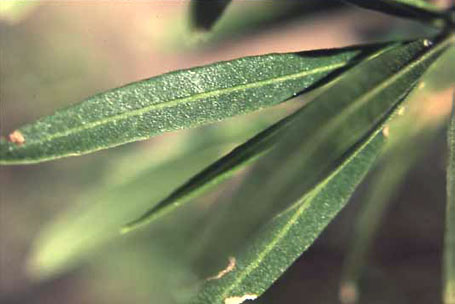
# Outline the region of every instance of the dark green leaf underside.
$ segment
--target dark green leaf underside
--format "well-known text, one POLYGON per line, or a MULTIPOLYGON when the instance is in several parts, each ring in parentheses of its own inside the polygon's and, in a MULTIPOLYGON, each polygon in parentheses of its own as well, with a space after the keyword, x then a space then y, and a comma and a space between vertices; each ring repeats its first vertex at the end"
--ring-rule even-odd
POLYGON ((68 156, 84 154, 147 138, 164 132, 197 126, 222 120, 237 115, 243 114, 280 103, 306 90, 314 88, 323 83, 325 78, 335 70, 342 68, 359 59, 366 53, 373 51, 377 46, 314 51, 298 53, 274 54, 244 58, 165 74, 96 95, 82 102, 25 126, 9 136, 10 142, 5 139, 0 139, 0 164, 15 164, 34 163, 68 156))

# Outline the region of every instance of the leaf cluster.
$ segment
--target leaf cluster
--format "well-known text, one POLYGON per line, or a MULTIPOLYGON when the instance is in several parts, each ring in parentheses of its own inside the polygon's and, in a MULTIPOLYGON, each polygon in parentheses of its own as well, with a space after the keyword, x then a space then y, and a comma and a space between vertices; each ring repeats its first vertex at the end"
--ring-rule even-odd
MULTIPOLYGON (((173 185, 155 198, 152 194, 142 215, 122 227, 109 227, 114 231, 119 228, 125 233, 154 222, 175 211, 234 176, 244 173, 244 183, 236 189, 228 216, 214 224, 211 230, 232 229, 232 236, 247 236, 248 242, 239 247, 226 241, 225 246, 231 254, 227 268, 202 282, 199 292, 190 303, 237 304, 260 297, 316 239, 346 204, 357 186, 374 166, 376 160, 384 149, 389 149, 389 125, 398 115, 428 69, 443 55, 454 51, 455 40, 453 10, 445 10, 421 0, 396 0, 364 1, 346 0, 345 2, 368 9, 424 23, 439 29, 436 36, 338 48, 247 57, 169 73, 130 84, 101 93, 19 128, 0 140, 0 165, 30 164, 89 153, 149 138, 162 133, 205 125, 276 106, 312 92, 314 98, 300 105, 297 110, 259 132, 192 176, 185 175, 180 185, 173 185), (235 230, 235 214, 247 214, 246 223, 235 230)), ((454 255, 453 183, 454 177, 454 119, 452 115, 449 131, 448 201, 445 263, 447 272, 445 295, 448 304, 453 299, 454 279, 452 259, 454 255)), ((210 4, 204 1, 192 1, 190 7, 191 25, 195 31, 214 31, 230 9, 231 1, 220 1, 210 4)), ((128 193, 135 185, 126 183, 117 193, 128 193)), ((137 180, 155 178, 158 171, 151 175, 138 175, 137 180)), ((140 192, 147 194, 147 187, 140 187, 140 192)), ((81 226, 75 225, 75 235, 81 226)), ((104 200, 114 199, 112 194, 104 200)), ((61 264, 68 257, 62 256, 61 264)))

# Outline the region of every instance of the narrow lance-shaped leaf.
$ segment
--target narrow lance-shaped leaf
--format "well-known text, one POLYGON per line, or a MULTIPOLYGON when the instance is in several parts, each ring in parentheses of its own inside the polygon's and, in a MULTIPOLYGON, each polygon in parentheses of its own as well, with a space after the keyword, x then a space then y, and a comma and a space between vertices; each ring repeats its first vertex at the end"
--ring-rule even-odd
POLYGON ((450 304, 455 303, 455 91, 453 95, 452 114, 449 123, 447 135, 448 153, 447 178, 447 197, 446 220, 446 225, 444 241, 444 257, 443 261, 444 265, 444 280, 443 299, 445 304, 450 304))
MULTIPOLYGON (((317 145, 322 148, 326 146, 323 142, 337 140, 334 136, 329 136, 328 130, 338 131, 338 136, 346 140, 345 132, 359 132, 355 126, 366 131, 363 136, 342 155, 347 160, 332 168, 327 178, 318 183, 310 192, 304 192, 294 205, 271 222, 236 259, 235 267, 230 267, 228 272, 221 272, 223 276, 207 281, 193 303, 241 303, 245 300, 254 298, 262 294, 298 257, 311 244, 345 204, 354 189, 368 170, 384 140, 381 130, 383 125, 391 116, 404 99, 415 83, 428 67, 452 41, 450 37, 438 42, 435 47, 428 47, 420 40, 385 53, 370 61, 355 68, 320 96, 320 100, 309 105, 315 108, 318 103, 332 102, 332 109, 326 111, 338 111, 337 106, 344 105, 343 120, 335 118, 326 123, 321 119, 320 127, 330 123, 334 127, 316 133, 322 142, 317 145), (363 121, 345 119, 348 112, 353 117, 358 117, 352 113, 370 113, 363 121), (372 77, 362 79, 358 77, 366 73, 372 77), (352 104, 344 104, 349 99, 353 99, 352 104), (384 115, 377 115, 379 110, 385 111, 384 115), (355 77, 358 81, 352 86, 355 77), (383 73, 388 77, 381 77, 383 73)), ((302 115, 299 120, 289 128, 288 135, 284 140, 278 142, 272 154, 279 154, 295 146, 296 135, 310 136, 305 131, 307 127, 302 115)), ((267 184, 261 192, 267 192, 269 188, 267 184)), ((313 160, 304 158, 306 163, 313 160)), ((274 173, 270 181, 276 178, 274 173)), ((310 156, 317 155, 310 152, 310 156)), ((310 111, 313 115, 317 112, 310 111)))
POLYGON ((438 27, 442 26, 444 22, 451 22, 449 14, 445 11, 432 4, 422 0, 381 0, 375 1, 353 0, 343 0, 346 2, 354 4, 361 7, 374 10, 388 14, 406 18, 409 18, 430 23, 438 27))
POLYGON ((232 0, 219 0, 215 1, 209 0, 210 1, 198 0, 192 0, 190 4, 190 16, 193 27, 198 30, 210 30, 212 27, 221 16, 232 0))
POLYGON ((377 135, 373 140, 359 150, 335 172, 314 190, 300 200, 291 208, 278 216, 264 228, 248 247, 248 248, 237 257, 232 257, 230 271, 220 272, 218 276, 208 280, 192 304, 238 304, 248 300, 254 300, 264 292, 316 238, 328 223, 345 204, 357 185, 368 171, 379 153, 384 141, 382 135, 377 135))
MULTIPOLYGON (((160 216, 164 213, 177 207, 185 201, 199 194, 233 174, 237 170, 267 151, 279 138, 288 137, 285 132, 290 123, 298 117, 306 124, 305 128, 307 136, 303 143, 313 143, 311 149, 314 150, 306 155, 311 154, 313 159, 309 164, 329 164, 344 154, 346 149, 364 136, 365 130, 369 130, 375 122, 376 117, 380 117, 394 105, 395 99, 383 101, 384 95, 378 94, 376 101, 377 105, 375 110, 367 104, 365 109, 369 114, 365 116, 362 109, 354 117, 348 106, 352 101, 352 107, 355 108, 355 98, 349 98, 345 91, 334 98, 345 94, 344 100, 337 105, 333 103, 330 95, 319 97, 308 106, 261 133, 209 167, 194 177, 138 219, 128 224, 122 231, 126 232, 145 224, 160 216), (334 139, 330 141, 332 146, 320 146, 314 151, 315 144, 322 138, 328 139, 326 135, 320 136, 321 132, 332 135, 334 139), (338 124, 347 124, 343 121, 349 121, 351 125, 350 129, 345 127, 345 137, 340 136, 343 127, 338 124), (326 153, 320 151, 333 151, 331 158, 327 160, 326 153), (324 158, 319 162, 314 161, 315 157, 324 158), (334 120, 336 124, 329 124, 329 120, 334 120), (361 120, 366 124, 362 128, 361 120), (341 145, 334 142, 341 141, 341 145), (347 112, 346 116, 340 115, 347 112)), ((371 77, 366 80, 362 71, 348 73, 352 77, 344 82, 348 84, 348 89, 352 91, 352 83, 356 83, 363 79, 365 87, 372 86, 374 73, 382 80, 401 70, 409 64, 406 60, 414 61, 421 51, 428 48, 430 42, 422 41, 409 44, 406 49, 391 53, 381 66, 367 73, 371 77), (395 62, 397 56, 407 56, 407 59, 400 62, 395 62), (377 72, 385 66, 387 71, 382 74, 377 72)), ((321 168, 307 167, 297 169, 303 172, 323 172, 321 168)), ((396 80, 395 85, 399 86, 398 93, 402 94, 408 88, 396 80)), ((411 85, 419 76, 409 77, 407 85, 411 85)), ((405 68, 400 77, 407 76, 405 68)), ((419 68, 424 68, 425 64, 421 64, 419 68)), ((365 101, 359 100, 358 105, 365 101)), ((309 182, 313 179, 306 177, 309 182)), ((278 157, 281 165, 281 157, 278 157)), ((303 157, 300 153, 299 158, 303 157)))
POLYGON ((314 88, 323 83, 325 78, 335 70, 345 67, 371 48, 346 48, 339 49, 268 55, 249 57, 165 74, 96 95, 82 102, 25 126, 11 133, 7 139, 0 139, 0 164, 15 164, 34 163, 68 156, 84 154, 134 141, 146 139, 163 132, 192 127, 217 121, 280 103, 304 91, 314 88))

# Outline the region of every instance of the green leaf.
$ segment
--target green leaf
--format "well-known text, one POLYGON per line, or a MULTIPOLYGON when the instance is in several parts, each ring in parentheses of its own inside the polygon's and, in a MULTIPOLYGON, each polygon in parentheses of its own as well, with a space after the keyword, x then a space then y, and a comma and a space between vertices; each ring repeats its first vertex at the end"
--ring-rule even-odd
POLYGON ((449 14, 445 11, 430 3, 420 0, 383 0, 375 1, 353 0, 343 0, 346 2, 354 4, 361 7, 374 10, 399 17, 409 18, 430 23, 441 28, 444 22, 450 22, 449 14))
POLYGON ((244 58, 165 74, 96 95, 80 103, 62 110, 23 127, 8 136, 9 141, 0 138, 0 164, 25 164, 84 154, 147 138, 164 132, 197 126, 222 120, 234 116, 250 112, 280 103, 304 91, 312 89, 325 82, 325 78, 334 71, 343 68, 372 48, 346 48, 339 49, 280 54, 273 54, 244 58))
POLYGON ((379 134, 358 150, 337 170, 316 188, 301 199, 291 208, 281 214, 271 221, 249 245, 247 249, 238 256, 230 259, 236 263, 230 272, 226 272, 222 277, 208 280, 192 304, 242 303, 241 299, 254 299, 262 294, 290 265, 303 251, 307 249, 325 227, 346 203, 357 185, 368 171, 379 153, 384 142, 383 136, 379 134))
MULTIPOLYGON (((299 171, 308 172, 305 176, 318 182, 309 192, 304 185, 300 190, 300 197, 294 205, 270 222, 236 259, 235 266, 206 282, 193 303, 239 303, 247 299, 253 299, 263 293, 311 244, 346 203, 356 186, 367 172, 383 145, 385 133, 380 133, 384 123, 390 119, 416 82, 429 66, 453 40, 447 37, 431 48, 425 41, 412 42, 384 53, 375 58, 360 65, 345 75, 307 107, 305 113, 312 116, 299 116, 289 129, 285 138, 277 143, 277 147, 260 163, 267 165, 265 160, 270 160, 273 155, 280 156, 282 161, 268 168, 273 174, 269 180, 261 183, 261 192, 267 198, 275 181, 280 180, 288 170, 296 164, 299 171), (328 157, 329 170, 318 156, 322 151, 335 150, 328 157), (307 149, 294 150, 300 145, 307 149), (307 117, 313 117, 315 121, 308 121, 307 117), (294 155, 288 151, 297 151, 294 155), (293 158, 298 161, 289 162, 293 158)), ((247 184, 256 182, 249 179, 247 184)), ((245 199, 250 202, 255 200, 245 199)))
MULTIPOLYGON (((314 176, 306 177, 309 186, 316 182, 313 178, 323 171, 333 161, 339 158, 352 145, 365 135, 363 132, 370 129, 377 119, 374 115, 382 116, 396 100, 392 99, 388 100, 389 104, 381 101, 381 93, 376 98, 376 102, 384 107, 377 107, 376 112, 367 104, 366 109, 367 115, 360 111, 354 117, 350 111, 349 103, 354 109, 356 99, 346 94, 349 90, 356 94, 353 90, 352 83, 357 83, 361 84, 363 79, 365 87, 371 86, 393 75, 409 64, 406 60, 412 61, 414 56, 418 56, 421 51, 427 47, 420 41, 389 54, 383 60, 386 64, 384 73, 378 73, 376 65, 369 68, 375 68, 374 72, 366 72, 360 67, 349 73, 341 84, 334 84, 336 90, 345 95, 344 101, 334 107, 332 99, 331 90, 319 97, 308 106, 303 108, 294 114, 284 119, 256 136, 204 170, 172 193, 164 200, 151 209, 138 219, 126 225, 121 231, 127 232, 143 225, 174 209, 189 199, 216 185, 265 153, 281 138, 290 136, 286 134, 288 126, 298 117, 305 124, 307 138, 298 144, 312 143, 313 147, 303 152, 304 156, 298 153, 298 158, 308 157, 308 166, 303 168, 297 167, 300 172, 312 172, 314 176), (318 147, 317 143, 324 139, 328 139, 327 134, 333 135, 333 140, 327 140, 331 144, 318 147), (341 124, 346 124, 345 121, 351 121, 350 129, 346 126, 345 137, 340 136, 342 128, 341 124), (411 57, 398 63, 394 61, 397 56, 407 56, 411 57), (377 75, 378 79, 369 78, 365 79, 364 74, 377 75), (396 66, 392 68, 388 67, 391 60, 396 66), (326 151, 333 151, 332 155, 327 155, 326 151), (365 123, 361 129, 361 120, 365 123), (358 131, 355 137, 353 130, 358 131), (328 122, 334 120, 334 125, 328 122), (340 114, 345 112, 346 117, 340 114), (353 125, 354 120, 358 123, 353 125)), ((403 94, 409 89, 395 80, 395 85, 399 94, 403 94)), ((407 85, 411 86, 418 79, 418 75, 407 79, 407 85)), ((407 76, 406 69, 396 77, 407 76)), ((282 165, 282 157, 278 155, 278 166, 282 165)), ((288 183, 282 177, 283 184, 288 183)), ((424 69, 425 63, 419 67, 424 69)), ((365 100, 356 101, 360 104, 365 100)), ((378 88, 384 91, 384 86, 378 88)), ((266 166, 272 166, 267 161, 266 166)), ((295 176, 289 175, 293 180, 295 176)), ((382 53, 383 49, 377 53, 382 53)), ((262 177, 262 173, 258 176, 262 177)))
POLYGON ((193 27, 198 30, 210 30, 216 22, 222 15, 225 10, 232 0, 205 1, 203 0, 192 0, 190 4, 190 14, 193 27))
POLYGON ((443 293, 443 299, 445 304, 450 304, 455 303, 455 91, 453 97, 452 111, 447 134, 448 154, 447 177, 447 197, 446 220, 446 224, 444 240, 444 256, 443 258, 444 276, 443 280, 444 284, 443 293))

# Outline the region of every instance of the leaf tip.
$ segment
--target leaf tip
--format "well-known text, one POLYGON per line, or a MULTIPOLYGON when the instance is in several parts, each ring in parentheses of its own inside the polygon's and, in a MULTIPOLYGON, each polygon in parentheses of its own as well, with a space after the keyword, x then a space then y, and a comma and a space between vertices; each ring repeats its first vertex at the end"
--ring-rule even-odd
POLYGON ((131 232, 146 225, 152 221, 153 221, 154 217, 151 217, 148 213, 143 216, 126 224, 121 227, 119 232, 123 235, 131 232))
POLYGON ((150 219, 148 220, 144 220, 144 217, 142 217, 138 219, 130 222, 122 226, 119 231, 121 235, 123 235, 131 232, 143 226, 148 223, 149 223, 150 219))

